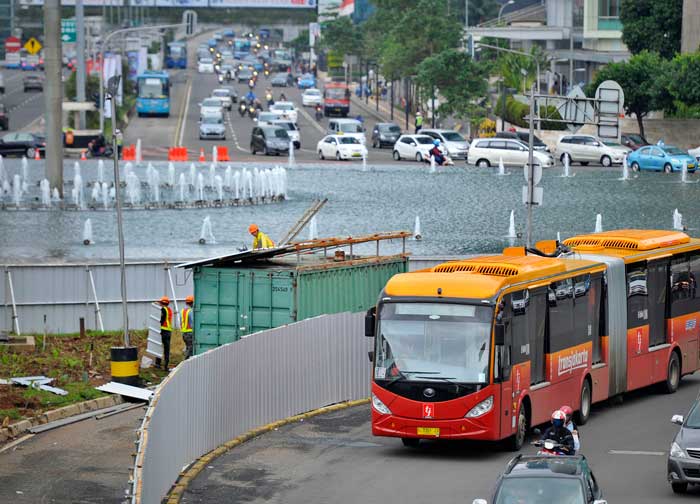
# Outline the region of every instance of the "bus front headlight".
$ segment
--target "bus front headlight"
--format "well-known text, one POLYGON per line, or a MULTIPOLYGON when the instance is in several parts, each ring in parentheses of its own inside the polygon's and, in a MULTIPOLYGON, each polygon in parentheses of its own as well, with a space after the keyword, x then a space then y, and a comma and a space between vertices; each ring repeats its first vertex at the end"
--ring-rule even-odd
POLYGON ((374 394, 372 394, 372 405, 377 412, 381 414, 391 414, 391 412, 387 406, 374 394))
POLYGON ((493 405, 493 396, 489 396, 488 398, 480 402, 467 413, 466 418, 477 418, 487 413, 492 409, 493 405))

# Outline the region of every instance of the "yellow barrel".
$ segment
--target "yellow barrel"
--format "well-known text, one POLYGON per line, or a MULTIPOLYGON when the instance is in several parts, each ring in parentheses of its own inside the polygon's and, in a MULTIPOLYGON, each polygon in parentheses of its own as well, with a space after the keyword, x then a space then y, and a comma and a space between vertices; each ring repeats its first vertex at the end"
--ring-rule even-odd
POLYGON ((112 381, 134 386, 140 386, 139 372, 138 351, 136 347, 111 347, 111 369, 112 381))

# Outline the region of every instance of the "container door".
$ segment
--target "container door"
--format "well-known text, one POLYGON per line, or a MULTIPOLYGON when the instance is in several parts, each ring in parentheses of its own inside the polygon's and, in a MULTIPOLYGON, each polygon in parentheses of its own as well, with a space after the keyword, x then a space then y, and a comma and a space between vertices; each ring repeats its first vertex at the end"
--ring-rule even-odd
POLYGON ((195 331, 196 353, 201 353, 212 348, 234 341, 238 340, 238 321, 239 301, 238 294, 239 274, 216 268, 203 268, 202 270, 195 272, 195 297, 197 301, 198 311, 195 318, 195 331))
POLYGON ((294 283, 289 271, 277 271, 251 270, 246 292, 241 295, 245 300, 245 334, 248 334, 284 325, 294 321, 292 316, 293 308, 294 283))

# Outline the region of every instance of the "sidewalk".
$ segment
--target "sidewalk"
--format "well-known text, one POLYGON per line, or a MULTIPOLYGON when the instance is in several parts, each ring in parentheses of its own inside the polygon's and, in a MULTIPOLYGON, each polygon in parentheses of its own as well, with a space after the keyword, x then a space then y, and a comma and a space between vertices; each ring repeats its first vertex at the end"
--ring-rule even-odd
MULTIPOLYGON (((376 100, 372 97, 369 98, 369 103, 365 103, 365 100, 357 97, 355 91, 359 84, 353 83, 350 88, 352 93, 351 98, 351 103, 362 110, 365 113, 370 115, 383 122, 392 122, 390 104, 388 100, 382 100, 380 97, 378 111, 377 110, 376 100)), ((401 125, 405 123, 405 112, 395 108, 393 122, 401 125)), ((415 123, 415 116, 409 113, 409 127, 412 131, 415 123)))

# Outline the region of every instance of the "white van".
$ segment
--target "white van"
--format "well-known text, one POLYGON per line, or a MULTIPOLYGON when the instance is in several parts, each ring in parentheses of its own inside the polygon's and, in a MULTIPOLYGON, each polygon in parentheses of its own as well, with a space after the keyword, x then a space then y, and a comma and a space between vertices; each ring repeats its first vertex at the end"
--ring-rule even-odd
MULTIPOLYGON (((528 162, 528 146, 518 140, 498 138, 479 138, 472 141, 468 151, 467 164, 483 167, 497 166, 502 161, 504 165, 517 166, 522 166, 528 162)), ((554 159, 549 153, 541 151, 533 151, 534 162, 544 168, 548 168, 554 166, 554 159)))
POLYGON ((365 133, 365 129, 362 123, 356 119, 342 118, 334 118, 329 120, 328 129, 328 135, 345 135, 355 137, 364 145, 366 142, 365 133))

